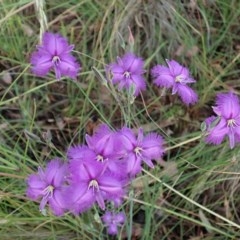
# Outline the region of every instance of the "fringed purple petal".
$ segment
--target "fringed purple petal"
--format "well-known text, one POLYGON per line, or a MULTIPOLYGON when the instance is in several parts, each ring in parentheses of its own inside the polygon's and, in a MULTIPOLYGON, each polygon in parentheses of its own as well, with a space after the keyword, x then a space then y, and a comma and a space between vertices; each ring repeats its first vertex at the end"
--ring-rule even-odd
POLYGON ((132 177, 139 173, 141 170, 141 158, 137 157, 135 154, 131 153, 130 152, 126 158, 127 164, 127 173, 132 177))
POLYGON ((68 196, 67 203, 67 208, 72 212, 77 215, 80 213, 81 213, 92 207, 96 199, 95 200, 94 191, 93 193, 92 189, 88 189, 88 185, 85 183, 78 182, 71 185, 68 190, 66 196, 68 196))
POLYGON ((95 160, 95 154, 88 146, 84 145, 78 145, 70 147, 68 151, 67 152, 67 158, 69 159, 70 165, 71 167, 72 163, 73 162, 74 162, 73 165, 76 164, 86 163, 90 161, 90 162, 95 160))
POLYGON ((125 214, 122 212, 116 214, 114 220, 115 218, 115 222, 119 224, 123 224, 125 222, 126 218, 125 214))
POLYGON ((230 92, 226 94, 218 94, 216 103, 218 108, 222 115, 224 117, 227 119, 233 119, 239 116, 240 115, 240 111, 239 98, 231 92, 230 92))
POLYGON ((52 197, 50 198, 49 199, 49 205, 51 209, 54 214, 54 215, 59 216, 63 215, 65 210, 66 210, 67 206, 66 196, 66 192, 64 192, 61 190, 55 190, 52 197))
POLYGON ((230 149, 233 149, 235 145, 235 141, 236 143, 235 139, 235 135, 234 131, 232 131, 230 130, 228 135, 229 139, 229 143, 230 149))
POLYGON ((119 198, 123 196, 124 192, 122 184, 122 181, 108 174, 106 174, 102 176, 98 179, 98 182, 100 190, 105 192, 106 194, 106 196, 114 196, 119 198))
POLYGON ((51 185, 55 187, 61 186, 64 181, 65 181, 65 177, 67 174, 67 165, 66 165, 59 159, 53 159, 55 160, 51 160, 47 165, 45 173, 46 177, 46 183, 47 181, 48 185, 51 185))
POLYGON ((31 61, 30 59, 32 66, 32 72, 38 76, 44 76, 49 72, 53 65, 51 57, 49 54, 43 54, 35 52, 32 54, 31 61))
POLYGON ((66 55, 66 54, 60 58, 62 59, 57 67, 61 73, 61 75, 69 76, 70 77, 74 79, 75 79, 80 69, 80 67, 78 63, 76 63, 76 61, 74 57, 70 55, 66 55))
POLYGON ((210 128, 209 134, 206 139, 206 142, 209 143, 215 144, 217 145, 221 143, 226 135, 227 134, 228 134, 229 129, 227 127, 226 121, 225 119, 221 119, 221 120, 218 125, 217 125, 211 129, 210 128))
POLYGON ((164 152, 163 147, 163 138, 159 135, 155 133, 151 133, 147 135, 146 135, 143 140, 141 146, 143 150, 142 153, 143 156, 146 160, 146 158, 151 159, 158 159, 162 156, 164 152))
POLYGON ((184 71, 184 72, 188 78, 188 71, 185 67, 185 70, 184 67, 174 60, 166 60, 167 63, 169 68, 172 75, 176 77, 177 76, 183 73, 183 69, 184 71))
POLYGON ((59 55, 63 52, 67 50, 68 51, 69 51, 68 47, 68 43, 66 39, 60 35, 59 34, 55 34, 48 32, 46 32, 43 36, 43 40, 42 44, 48 52, 52 54, 53 56, 55 55, 59 55))
POLYGON ((177 88, 177 92, 183 102, 187 105, 191 104, 195 104, 198 100, 198 97, 195 91, 194 91, 189 87, 186 85, 178 84, 177 88))
POLYGON ((39 175, 35 174, 33 174, 28 177, 27 182, 28 186, 27 191, 26 193, 28 197, 34 200, 35 200, 42 195, 43 188, 44 190, 48 184, 40 178, 39 175))
POLYGON ((110 224, 112 220, 112 213, 108 211, 106 211, 102 218, 103 222, 106 224, 110 224))
POLYGON ((141 90, 142 91, 146 90, 146 83, 144 78, 140 75, 133 74, 135 75, 131 75, 132 83, 133 84, 135 89, 134 96, 138 96, 141 90))
POLYGON ((154 84, 155 84, 160 87, 164 87, 169 88, 173 86, 174 82, 174 78, 171 73, 169 69, 169 68, 166 67, 161 65, 158 65, 152 68, 151 73, 153 77, 154 79, 155 77, 154 84))
POLYGON ((109 230, 107 230, 109 235, 117 235, 118 231, 117 226, 115 223, 111 223, 110 225, 109 223, 108 229, 109 230))

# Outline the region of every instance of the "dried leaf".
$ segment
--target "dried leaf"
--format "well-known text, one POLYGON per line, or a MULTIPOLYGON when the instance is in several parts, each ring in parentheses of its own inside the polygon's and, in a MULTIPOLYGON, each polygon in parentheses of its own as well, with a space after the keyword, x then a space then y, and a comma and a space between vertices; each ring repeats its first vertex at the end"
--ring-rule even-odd
POLYGON ((29 130, 24 129, 23 131, 25 135, 28 139, 36 141, 41 142, 41 141, 40 137, 35 134, 28 131, 29 130))
POLYGON ((61 118, 57 118, 56 121, 57 127, 58 125, 59 130, 63 130, 65 126, 64 120, 61 118))
POLYGON ((48 129, 47 131, 42 133, 42 136, 45 142, 46 141, 48 143, 50 143, 52 139, 52 135, 50 130, 48 129))
POLYGON ((188 51, 187 49, 186 56, 188 56, 190 58, 194 56, 199 52, 199 48, 196 46, 191 47, 188 51))
POLYGON ((168 177, 173 179, 173 181, 176 177, 178 173, 177 165, 176 162, 172 161, 168 161, 164 163, 164 170, 162 171, 162 175, 168 176, 168 177))
POLYGON ((5 84, 10 85, 12 82, 12 78, 11 74, 7 71, 3 71, 2 74, 2 79, 5 84))
POLYGON ((29 37, 33 36, 34 32, 32 28, 28 25, 26 24, 22 24, 22 27, 25 34, 29 37))

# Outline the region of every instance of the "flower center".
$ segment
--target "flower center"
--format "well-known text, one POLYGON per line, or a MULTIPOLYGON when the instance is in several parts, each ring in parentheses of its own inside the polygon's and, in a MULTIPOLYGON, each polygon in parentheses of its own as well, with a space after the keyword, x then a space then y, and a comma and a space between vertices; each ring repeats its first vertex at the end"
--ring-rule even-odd
POLYGON ((99 161, 103 162, 104 161, 104 157, 101 155, 97 155, 96 159, 99 163, 99 161))
POLYGON ((99 186, 97 181, 95 180, 91 180, 88 186, 88 189, 92 188, 93 192, 97 191, 98 193, 99 189, 99 186))
POLYGON ((50 185, 46 187, 42 192, 45 198, 51 198, 53 194, 54 188, 52 185, 50 185))
POLYGON ((141 156, 141 151, 144 150, 140 147, 136 147, 134 150, 134 151, 137 156, 141 156))
POLYGON ((123 75, 125 76, 123 77, 130 78, 131 74, 131 73, 127 71, 126 72, 125 71, 123 75))
POLYGON ((185 77, 184 76, 180 74, 181 75, 176 76, 175 78, 175 82, 178 83, 182 83, 185 79, 185 77))
POLYGON ((234 119, 229 119, 227 122, 227 126, 229 127, 233 127, 237 126, 236 120, 234 119))
POLYGON ((52 58, 52 62, 56 65, 58 65, 61 61, 59 57, 60 56, 55 56, 52 58))

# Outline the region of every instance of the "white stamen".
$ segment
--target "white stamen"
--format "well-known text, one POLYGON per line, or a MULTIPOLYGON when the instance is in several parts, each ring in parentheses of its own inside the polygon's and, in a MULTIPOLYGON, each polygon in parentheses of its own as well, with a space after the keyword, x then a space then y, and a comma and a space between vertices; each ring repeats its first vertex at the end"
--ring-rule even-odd
POLYGON ((227 122, 227 126, 229 127, 233 127, 237 126, 236 120, 234 119, 229 119, 227 122))
POLYGON ((52 58, 52 62, 57 65, 58 64, 61 62, 61 58, 60 60, 59 56, 55 56, 52 58))
POLYGON ((175 78, 175 82, 179 82, 180 83, 184 81, 185 79, 185 77, 184 76, 180 74, 181 75, 176 76, 175 78))
POLYGON ((96 191, 94 190, 99 191, 99 186, 97 181, 95 180, 91 180, 88 187, 88 190, 92 187, 94 193, 96 191))
POLYGON ((53 195, 54 187, 51 185, 50 185, 46 187, 42 192, 45 198, 51 198, 53 195))
POLYGON ((123 77, 130 78, 131 74, 131 73, 127 71, 126 72, 125 71, 123 75, 125 76, 123 77))
POLYGON ((134 152, 135 152, 137 156, 141 156, 141 151, 144 150, 140 147, 136 147, 134 150, 134 152))
POLYGON ((100 155, 97 155, 96 160, 99 161, 103 162, 104 161, 104 157, 100 155))

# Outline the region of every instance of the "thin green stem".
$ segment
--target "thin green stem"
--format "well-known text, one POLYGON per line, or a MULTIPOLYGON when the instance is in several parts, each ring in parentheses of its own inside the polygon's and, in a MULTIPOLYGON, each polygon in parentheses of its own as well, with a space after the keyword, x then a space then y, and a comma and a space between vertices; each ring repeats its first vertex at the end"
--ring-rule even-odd
MULTIPOLYGON (((213 225, 208 225, 203 222, 201 222, 195 219, 178 212, 168 209, 164 207, 162 207, 155 205, 152 204, 135 198, 131 198, 132 201, 149 207, 153 207, 153 208, 165 211, 167 213, 181 218, 199 225, 215 231, 216 232, 228 237, 232 238, 233 236, 228 234, 226 231, 223 231, 217 228, 212 226, 213 225)), ((128 200, 130 199, 129 197, 125 196, 124 198, 128 200)))
POLYGON ((214 216, 222 220, 230 225, 231 225, 239 229, 240 229, 240 225, 232 221, 209 209, 200 204, 181 193, 177 190, 172 187, 155 176, 148 171, 144 169, 142 169, 143 172, 154 179, 158 182, 162 184, 162 185, 166 187, 170 190, 184 199, 194 205, 214 216))
POLYGON ((202 136, 203 135, 198 135, 200 136, 197 136, 193 138, 187 140, 173 146, 169 147, 165 149, 166 151, 177 148, 178 147, 185 145, 191 142, 193 142, 201 138, 202 136))

